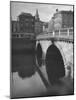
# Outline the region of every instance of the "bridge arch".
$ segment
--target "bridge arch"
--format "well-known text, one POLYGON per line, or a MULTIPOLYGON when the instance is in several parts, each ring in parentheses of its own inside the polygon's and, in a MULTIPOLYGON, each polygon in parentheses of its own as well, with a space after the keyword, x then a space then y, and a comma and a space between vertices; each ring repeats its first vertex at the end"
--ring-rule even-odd
MULTIPOLYGON (((66 67, 66 57, 65 56, 62 48, 61 45, 56 42, 54 42, 54 44, 59 50, 63 58, 64 64, 66 67)), ((45 58, 46 58, 46 54, 48 49, 52 44, 52 42, 48 47, 45 54, 45 58)))
POLYGON ((46 69, 49 80, 51 83, 52 84, 53 84, 59 81, 59 79, 65 76, 65 74, 64 61, 62 55, 59 48, 54 44, 53 44, 49 46, 47 50, 46 55, 45 61, 46 69))
MULTIPOLYGON (((38 51, 39 52, 39 49, 38 48, 41 48, 41 52, 42 52, 42 60, 45 60, 45 55, 46 55, 47 48, 49 47, 49 45, 51 45, 51 41, 47 41, 47 40, 40 40, 40 41, 36 41, 36 51, 38 51), (40 47, 39 47, 40 44, 40 47)), ((37 63, 37 65, 40 65, 38 64, 38 61, 37 61, 38 59, 37 59, 37 55, 36 55, 36 63, 37 63)), ((41 63, 44 64, 44 61, 41 63)), ((36 54, 37 54, 37 53, 36 54)))
POLYGON ((63 50, 61 46, 58 42, 55 42, 55 45, 59 50, 62 56, 64 62, 64 66, 66 66, 66 58, 63 50))
POLYGON ((42 63, 42 57, 43 53, 41 44, 39 43, 37 43, 36 48, 36 62, 37 66, 41 67, 42 63))

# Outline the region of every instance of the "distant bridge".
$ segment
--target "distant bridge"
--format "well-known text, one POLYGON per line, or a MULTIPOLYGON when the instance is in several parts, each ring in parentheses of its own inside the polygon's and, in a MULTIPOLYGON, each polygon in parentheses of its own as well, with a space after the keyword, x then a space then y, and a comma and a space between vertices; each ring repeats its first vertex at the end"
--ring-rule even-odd
POLYGON ((21 38, 30 39, 34 39, 35 37, 34 33, 12 33, 12 38, 21 38))

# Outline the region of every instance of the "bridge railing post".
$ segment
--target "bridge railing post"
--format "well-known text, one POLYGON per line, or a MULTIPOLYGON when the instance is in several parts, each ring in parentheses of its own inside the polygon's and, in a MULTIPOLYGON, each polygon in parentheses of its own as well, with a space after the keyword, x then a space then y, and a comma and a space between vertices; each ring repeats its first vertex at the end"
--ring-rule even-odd
POLYGON ((69 29, 67 29, 67 35, 69 38, 69 29))
POLYGON ((59 38, 60 36, 60 29, 59 31, 59 38))
POLYGON ((55 36, 55 32, 53 30, 53 38, 55 36))

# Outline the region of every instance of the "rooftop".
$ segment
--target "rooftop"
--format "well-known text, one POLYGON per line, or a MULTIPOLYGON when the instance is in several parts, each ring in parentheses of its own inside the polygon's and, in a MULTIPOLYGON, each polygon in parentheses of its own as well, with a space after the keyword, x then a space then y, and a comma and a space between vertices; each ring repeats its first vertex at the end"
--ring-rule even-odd
POLYGON ((32 14, 28 13, 26 13, 22 12, 19 16, 32 16, 32 14))

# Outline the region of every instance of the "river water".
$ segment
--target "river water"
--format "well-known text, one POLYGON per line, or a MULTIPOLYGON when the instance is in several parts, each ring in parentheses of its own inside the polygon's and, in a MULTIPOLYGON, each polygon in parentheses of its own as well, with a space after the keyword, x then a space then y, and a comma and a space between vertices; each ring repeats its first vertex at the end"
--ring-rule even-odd
MULTIPOLYGON (((59 92, 58 96, 59 95, 69 94, 68 91, 69 89, 71 90, 70 95, 71 94, 73 94, 73 88, 72 88, 70 89, 71 88, 69 87, 73 87, 73 80, 71 80, 68 78, 65 79, 65 78, 61 81, 63 81, 63 84, 59 85, 51 86, 51 85, 50 83, 49 89, 47 89, 42 80, 42 79, 39 74, 36 68, 36 63, 35 54, 36 56, 35 47, 35 41, 31 42, 33 41, 27 41, 23 39, 22 40, 20 39, 14 39, 13 41, 12 39, 11 56, 11 96, 12 98, 27 97, 42 96, 53 95, 57 95, 58 90, 59 92)), ((43 75, 44 73, 45 78, 47 78, 46 68, 47 67, 43 66, 39 69, 42 70, 43 75)))
POLYGON ((39 96, 43 94, 46 90, 46 88, 43 83, 41 79, 39 74, 38 73, 36 69, 35 53, 35 47, 34 49, 35 42, 32 43, 32 47, 31 45, 31 41, 30 43, 27 41, 19 39, 14 39, 12 42, 12 49, 11 64, 12 62, 11 67, 11 76, 12 80, 11 84, 12 83, 11 87, 12 91, 11 89, 11 94, 13 98, 16 97, 26 97, 35 96, 39 96))

